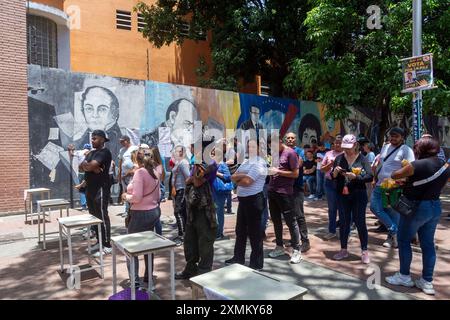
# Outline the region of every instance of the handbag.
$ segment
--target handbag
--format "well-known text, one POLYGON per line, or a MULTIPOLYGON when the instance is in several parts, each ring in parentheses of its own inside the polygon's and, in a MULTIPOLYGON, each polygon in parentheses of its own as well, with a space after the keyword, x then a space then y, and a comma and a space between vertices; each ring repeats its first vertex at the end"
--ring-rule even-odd
POLYGON ((392 204, 392 208, 396 211, 402 215, 406 217, 411 216, 415 211, 418 205, 419 201, 409 200, 406 196, 402 194, 395 203, 392 204))
POLYGON ((218 177, 215 178, 213 185, 214 189, 219 192, 225 192, 232 191, 234 188, 234 186, 232 182, 226 182, 220 178, 218 177))
MULTIPOLYGON (((411 216, 415 211, 420 203, 420 200, 409 200, 406 196, 402 194, 395 203, 392 204, 392 208, 398 212, 402 215, 406 217, 411 216)), ((440 176, 450 166, 446 163, 443 167, 428 178, 413 182, 412 185, 415 186, 419 186, 430 182, 434 180, 440 176)))

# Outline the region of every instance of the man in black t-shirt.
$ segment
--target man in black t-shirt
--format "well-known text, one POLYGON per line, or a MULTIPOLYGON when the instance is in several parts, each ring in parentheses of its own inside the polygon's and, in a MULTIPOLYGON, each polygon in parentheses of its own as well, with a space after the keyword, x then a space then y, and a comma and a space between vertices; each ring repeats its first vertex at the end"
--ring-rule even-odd
MULTIPOLYGON (((108 202, 110 195, 110 188, 111 184, 109 176, 109 170, 112 159, 111 151, 105 147, 105 142, 109 141, 104 131, 100 130, 93 131, 91 140, 93 149, 86 156, 85 160, 80 165, 80 170, 85 171, 85 179, 87 184, 86 189, 86 196, 89 213, 103 221, 101 228, 101 239, 99 239, 97 226, 94 228, 98 241, 102 240, 103 253, 99 252, 95 255, 108 254, 112 252, 110 243, 111 229, 110 220, 108 214, 108 202)), ((95 250, 99 248, 99 242, 91 249, 95 250)))

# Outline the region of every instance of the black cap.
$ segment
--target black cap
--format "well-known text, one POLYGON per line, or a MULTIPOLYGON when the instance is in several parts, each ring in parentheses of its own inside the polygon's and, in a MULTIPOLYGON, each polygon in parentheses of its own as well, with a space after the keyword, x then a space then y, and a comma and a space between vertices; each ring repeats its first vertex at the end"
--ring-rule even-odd
POLYGON ((393 128, 389 131, 389 135, 396 134, 398 134, 402 136, 403 137, 405 137, 405 133, 404 129, 403 129, 399 127, 395 127, 393 128))
POLYGON ((105 142, 108 142, 109 140, 106 135, 104 131, 102 130, 95 130, 92 132, 92 136, 94 136, 103 137, 105 140, 105 142))

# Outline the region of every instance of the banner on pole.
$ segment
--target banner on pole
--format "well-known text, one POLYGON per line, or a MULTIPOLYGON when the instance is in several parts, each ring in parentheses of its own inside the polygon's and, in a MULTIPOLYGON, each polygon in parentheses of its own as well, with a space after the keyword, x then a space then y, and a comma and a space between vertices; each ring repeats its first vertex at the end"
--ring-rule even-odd
POLYGON ((407 58, 401 60, 402 64, 403 84, 403 88, 402 93, 412 92, 422 90, 432 89, 435 88, 434 83, 433 75, 433 71, 432 54, 430 53, 424 55, 407 58))

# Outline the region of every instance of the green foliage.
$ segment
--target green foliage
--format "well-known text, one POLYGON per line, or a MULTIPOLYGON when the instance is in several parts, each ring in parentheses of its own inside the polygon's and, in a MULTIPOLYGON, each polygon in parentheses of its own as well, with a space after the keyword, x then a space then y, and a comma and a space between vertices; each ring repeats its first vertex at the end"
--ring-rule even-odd
MULTIPOLYGON (((400 113, 411 113, 411 94, 401 94, 402 79, 400 59, 411 56, 412 36, 412 0, 396 1, 379 0, 375 1, 314 0, 312 9, 308 13, 304 23, 307 28, 307 38, 315 47, 305 55, 294 60, 290 66, 290 72, 284 81, 285 87, 299 93, 300 97, 318 100, 328 105, 327 117, 338 118, 345 116, 347 107, 355 106, 373 109, 391 110, 400 113), (380 6, 383 15, 382 30, 369 30, 366 26, 367 15, 365 9, 372 4, 380 6)), ((437 89, 423 91, 424 103, 424 111, 430 114, 449 115, 449 85, 450 68, 448 31, 450 10, 449 1, 423 0, 423 53, 431 52, 434 56, 434 72, 437 89)))
MULTIPOLYGON (((135 9, 143 14, 147 25, 142 35, 157 47, 182 42, 186 39, 198 40, 201 33, 208 31, 211 47, 212 66, 207 66, 204 59, 200 59, 197 74, 201 86, 229 90, 239 90, 239 80, 253 81, 255 75, 261 75, 272 87, 271 95, 296 97, 320 101, 328 105, 326 117, 338 119, 347 116, 349 106, 364 107, 385 115, 390 110, 401 113, 409 113, 411 109, 411 94, 401 94, 402 77, 399 59, 411 56, 412 36, 412 0, 230 0, 226 1, 208 0, 158 0, 155 5, 138 4, 135 9), (369 30, 366 25, 368 15, 365 10, 371 5, 379 5, 382 11, 382 30, 369 30), (189 23, 188 33, 183 27, 183 23, 189 23)), ((423 91, 425 112, 440 115, 450 115, 450 55, 448 29, 450 22, 450 0, 423 0, 423 53, 431 52, 434 56, 434 73, 438 89, 423 91)))

